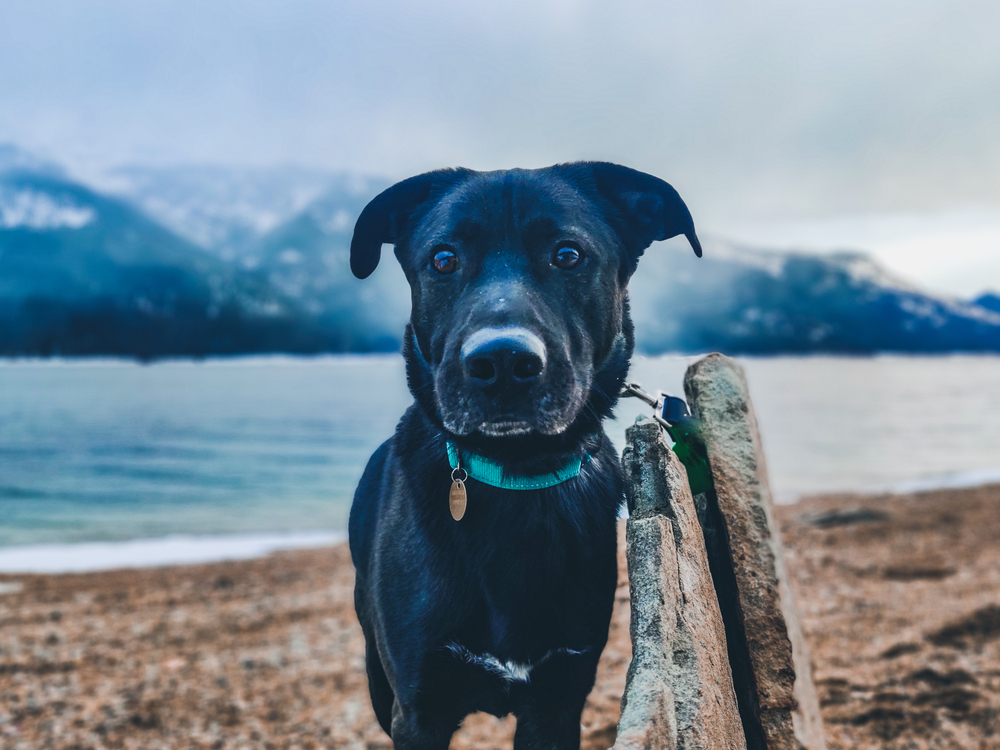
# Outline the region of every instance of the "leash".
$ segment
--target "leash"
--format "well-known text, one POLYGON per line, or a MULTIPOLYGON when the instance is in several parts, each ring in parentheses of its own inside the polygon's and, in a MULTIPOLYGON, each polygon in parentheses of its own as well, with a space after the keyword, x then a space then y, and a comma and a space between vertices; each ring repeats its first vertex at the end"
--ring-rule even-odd
POLYGON ((667 394, 661 390, 656 397, 644 391, 638 383, 626 383, 621 392, 620 397, 636 397, 652 407, 654 413, 652 417, 665 431, 674 442, 672 450, 685 466, 692 495, 698 495, 711 489, 713 485, 707 455, 701 435, 698 421, 692 416, 684 399, 667 394))

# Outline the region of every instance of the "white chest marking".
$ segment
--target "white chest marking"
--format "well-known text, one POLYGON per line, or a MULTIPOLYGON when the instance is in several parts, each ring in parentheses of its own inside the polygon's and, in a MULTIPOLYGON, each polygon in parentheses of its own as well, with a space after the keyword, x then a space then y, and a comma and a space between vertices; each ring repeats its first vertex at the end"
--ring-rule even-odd
POLYGON ((508 682, 517 682, 528 683, 532 670, 556 654, 580 655, 586 651, 561 648, 550 650, 539 660, 533 664, 510 661, 501 662, 498 658, 490 654, 475 654, 460 644, 452 642, 445 647, 462 660, 471 665, 478 666, 508 682))

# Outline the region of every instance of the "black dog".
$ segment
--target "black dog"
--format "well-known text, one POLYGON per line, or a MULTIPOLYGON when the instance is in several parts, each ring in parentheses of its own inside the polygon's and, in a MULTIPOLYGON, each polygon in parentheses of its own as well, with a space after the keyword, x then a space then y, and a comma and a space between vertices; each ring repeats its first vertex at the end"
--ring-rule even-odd
POLYGON ((364 632, 370 693, 377 719, 398 748, 447 749, 452 733, 471 711, 517 715, 516 748, 579 748, 581 712, 607 638, 616 582, 616 516, 624 494, 619 458, 601 425, 617 401, 634 345, 625 287, 642 253, 653 241, 684 234, 701 255, 690 213, 673 187, 653 176, 607 163, 574 163, 536 170, 478 172, 461 169, 432 172, 400 182, 371 200, 357 222, 350 252, 353 274, 365 279, 378 265, 382 243, 392 243, 412 290, 412 314, 403 345, 409 386, 415 399, 392 436, 372 457, 357 489, 350 517, 350 547, 357 572, 355 606, 364 632))

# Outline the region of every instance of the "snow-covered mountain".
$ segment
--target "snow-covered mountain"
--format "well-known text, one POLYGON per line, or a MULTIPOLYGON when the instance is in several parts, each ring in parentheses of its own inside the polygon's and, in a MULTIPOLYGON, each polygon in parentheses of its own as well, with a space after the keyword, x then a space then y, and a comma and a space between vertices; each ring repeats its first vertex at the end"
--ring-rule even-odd
MULTIPOLYGON (((118 190, 129 199, 110 197, 67 178, 59 168, 11 147, 0 146, 0 354, 123 354, 144 357, 278 351, 293 352, 397 350, 409 310, 409 292, 400 270, 389 253, 372 277, 360 282, 349 273, 349 247, 354 221, 368 200, 386 185, 382 181, 302 170, 120 169, 118 190)), ((639 350, 649 353, 669 351, 745 353, 1000 351, 1000 298, 990 293, 968 303, 938 296, 895 278, 862 253, 817 254, 770 251, 706 237, 704 258, 698 260, 680 240, 647 249, 629 289, 639 350)))
POLYGON ((224 261, 167 230, 128 205, 63 178, 16 169, 0 174, 0 355, 117 354, 150 357, 173 355, 202 355, 257 351, 325 351, 345 349, 357 342, 345 340, 342 328, 321 326, 294 301, 282 295, 261 276, 224 261))
POLYGON ((227 259, 239 258, 267 233, 301 212, 323 195, 335 189, 353 194, 369 194, 369 180, 349 175, 296 167, 238 168, 219 166, 181 166, 167 167, 130 166, 111 170, 98 183, 102 189, 127 200, 151 217, 184 238, 227 259))
POLYGON ((358 194, 350 185, 340 185, 333 188, 298 215, 277 227, 252 246, 242 261, 245 267, 254 269, 285 296, 296 301, 325 325, 336 325, 338 321, 349 321, 357 336, 378 344, 378 348, 397 348, 410 308, 409 289, 401 270, 389 252, 374 276, 361 282, 352 275, 349 265, 349 249, 355 221, 368 200, 382 188, 376 185, 367 193, 358 194))
POLYGON ((700 260, 679 244, 648 249, 630 286, 638 345, 644 351, 719 351, 747 353, 824 352, 865 353, 880 351, 920 352, 965 351, 1000 351, 1000 313, 982 306, 935 295, 894 277, 864 253, 848 252, 821 255, 798 252, 766 251, 708 237, 700 260))

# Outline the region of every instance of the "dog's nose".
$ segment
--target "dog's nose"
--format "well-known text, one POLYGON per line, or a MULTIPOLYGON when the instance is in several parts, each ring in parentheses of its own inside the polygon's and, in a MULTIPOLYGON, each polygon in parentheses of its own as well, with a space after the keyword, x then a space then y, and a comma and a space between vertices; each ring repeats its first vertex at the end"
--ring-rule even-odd
POLYGON ((462 346, 461 355, 465 371, 472 382, 481 387, 496 385, 502 386, 529 382, 539 377, 545 368, 546 357, 544 344, 538 336, 523 328, 514 327, 480 329, 468 337, 462 346))

